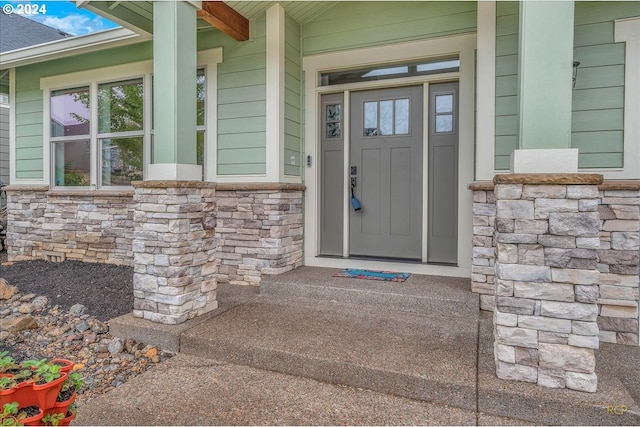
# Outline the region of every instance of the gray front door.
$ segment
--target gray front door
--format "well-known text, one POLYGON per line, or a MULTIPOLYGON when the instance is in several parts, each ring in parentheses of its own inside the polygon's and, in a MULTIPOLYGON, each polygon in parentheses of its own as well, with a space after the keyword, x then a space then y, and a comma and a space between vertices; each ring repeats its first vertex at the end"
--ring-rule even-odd
POLYGON ((353 185, 354 195, 360 202, 361 209, 356 211, 350 206, 349 251, 351 256, 378 257, 421 260, 422 246, 422 217, 423 131, 422 86, 352 92, 351 97, 350 164, 350 178, 353 185))

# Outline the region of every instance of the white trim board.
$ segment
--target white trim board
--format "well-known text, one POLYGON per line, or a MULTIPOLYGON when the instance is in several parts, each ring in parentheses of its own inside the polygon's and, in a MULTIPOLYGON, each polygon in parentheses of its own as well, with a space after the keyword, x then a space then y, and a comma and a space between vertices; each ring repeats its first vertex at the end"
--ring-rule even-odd
MULTIPOLYGON (((474 160, 474 78, 476 34, 465 34, 455 36, 354 50, 315 55, 303 58, 303 70, 305 74, 305 155, 312 155, 312 163, 305 170, 305 183, 307 188, 305 196, 305 237, 304 241, 305 265, 340 268, 358 266, 413 272, 417 274, 432 274, 461 277, 470 277, 471 267, 471 199, 466 186, 474 180, 473 168, 474 160), (320 155, 318 143, 320 94, 331 92, 346 92, 355 89, 390 87, 399 85, 424 84, 443 81, 459 80, 460 102, 459 159, 458 214, 458 267, 452 267, 427 264, 393 263, 344 258, 327 258, 319 256, 319 224, 320 206, 319 194, 320 172, 319 164, 320 155), (377 65, 382 57, 390 63, 445 56, 457 53, 460 58, 460 72, 406 79, 390 80, 325 87, 318 87, 320 72, 377 65)), ((344 201, 348 206, 348 198, 344 201)))
POLYGON ((496 2, 491 0, 477 2, 477 65, 476 136, 476 147, 475 172, 476 180, 492 180, 495 173, 495 105, 496 59, 496 2))
POLYGON ((131 44, 143 42, 151 39, 151 35, 141 35, 125 28, 116 28, 97 33, 58 40, 24 48, 18 49, 0 54, 0 69, 5 69, 47 61, 118 46, 123 46, 131 44))
POLYGON ((640 179, 640 61, 640 17, 614 20, 615 42, 625 42, 625 59, 624 122, 624 152, 623 156, 624 160, 623 170, 616 172, 603 172, 605 179, 640 179))

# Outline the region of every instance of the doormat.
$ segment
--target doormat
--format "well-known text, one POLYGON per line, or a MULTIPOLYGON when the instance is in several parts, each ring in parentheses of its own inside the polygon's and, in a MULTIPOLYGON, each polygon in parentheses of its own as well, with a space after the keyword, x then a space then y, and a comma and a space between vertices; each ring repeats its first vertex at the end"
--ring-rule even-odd
POLYGON ((348 268, 332 275, 335 277, 342 277, 375 280, 399 282, 404 282, 410 275, 410 273, 399 273, 387 271, 380 271, 348 268))

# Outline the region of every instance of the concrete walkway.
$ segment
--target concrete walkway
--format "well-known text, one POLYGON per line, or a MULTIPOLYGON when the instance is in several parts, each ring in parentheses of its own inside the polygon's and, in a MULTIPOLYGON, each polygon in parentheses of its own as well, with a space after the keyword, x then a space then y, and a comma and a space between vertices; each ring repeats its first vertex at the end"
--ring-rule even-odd
POLYGON ((79 407, 75 425, 507 425, 530 424, 561 425, 640 425, 640 348, 603 344, 597 355, 598 392, 594 394, 542 388, 532 384, 498 380, 495 375, 491 313, 479 313, 477 296, 468 292, 468 280, 413 275, 404 283, 332 278, 333 270, 302 268, 264 283, 262 289, 220 285, 218 295, 220 309, 180 326, 169 327, 124 316, 111 322, 111 333, 161 345, 180 354, 118 388, 79 407))

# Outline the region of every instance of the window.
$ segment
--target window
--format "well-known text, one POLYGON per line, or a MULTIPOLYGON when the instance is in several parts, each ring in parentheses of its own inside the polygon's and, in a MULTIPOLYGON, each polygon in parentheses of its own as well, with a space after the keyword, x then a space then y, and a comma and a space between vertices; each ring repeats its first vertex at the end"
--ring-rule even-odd
POLYGON ((50 140, 52 145, 53 159, 54 181, 56 186, 89 186, 91 181, 90 174, 91 167, 90 156, 91 149, 90 122, 90 103, 89 86, 78 88, 51 92, 50 103, 50 140))
POLYGON ((94 151, 100 165, 97 183, 99 187, 130 186, 132 181, 142 179, 143 173, 144 106, 143 78, 98 84, 96 100, 91 98, 91 85, 77 88, 52 91, 50 97, 50 136, 53 172, 55 186, 74 187, 89 187, 92 183, 92 151, 94 151), (97 134, 95 139, 92 135, 92 110, 97 110, 97 134))
POLYGON ((454 98, 453 94, 435 95, 435 133, 449 133, 453 132, 454 114, 453 106, 454 98))
POLYGON ((363 110, 364 112, 364 123, 363 136, 369 137, 374 136, 409 135, 409 98, 399 98, 399 99, 364 102, 363 110))
POLYGON ((323 73, 320 75, 320 86, 327 86, 350 83, 391 79, 418 76, 459 71, 460 63, 459 58, 446 58, 442 59, 436 59, 393 65, 385 65, 373 66, 351 70, 323 73))
MULTIPOLYGON (((44 126, 43 133, 46 143, 44 149, 44 175, 51 187, 65 187, 74 189, 109 189, 130 188, 132 181, 146 178, 146 170, 153 159, 152 99, 153 85, 153 61, 142 61, 98 69, 40 78, 40 87, 44 93, 43 110, 49 120, 44 126)), ((207 109, 207 103, 216 100, 215 80, 217 65, 222 59, 222 49, 216 48, 198 52, 197 84, 196 103, 197 108, 196 127, 196 143, 197 164, 207 167, 205 176, 215 179, 216 149, 215 119, 215 109, 207 109)))
POLYGON ((142 78, 123 82, 107 83, 98 85, 98 138, 101 168, 100 179, 100 186, 130 186, 132 181, 143 179, 144 102, 142 78))

